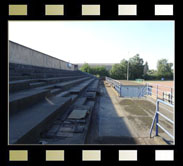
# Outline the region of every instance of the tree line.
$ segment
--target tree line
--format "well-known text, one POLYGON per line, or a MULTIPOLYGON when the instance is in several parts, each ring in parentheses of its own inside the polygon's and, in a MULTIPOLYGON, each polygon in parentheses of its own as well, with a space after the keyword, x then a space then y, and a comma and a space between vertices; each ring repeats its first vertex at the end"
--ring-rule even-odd
POLYGON ((161 59, 157 61, 157 69, 155 70, 150 70, 147 62, 144 63, 144 60, 139 56, 141 55, 137 54, 128 60, 124 59, 118 64, 116 64, 112 65, 112 68, 108 71, 105 66, 98 66, 92 67, 87 63, 83 64, 83 65, 80 69, 81 71, 90 73, 99 77, 106 76, 108 76, 114 79, 122 80, 126 80, 128 76, 129 81, 130 80, 140 79, 151 80, 159 80, 163 78, 165 80, 173 80, 173 71, 172 66, 173 68, 173 63, 168 63, 168 60, 166 59, 161 59))

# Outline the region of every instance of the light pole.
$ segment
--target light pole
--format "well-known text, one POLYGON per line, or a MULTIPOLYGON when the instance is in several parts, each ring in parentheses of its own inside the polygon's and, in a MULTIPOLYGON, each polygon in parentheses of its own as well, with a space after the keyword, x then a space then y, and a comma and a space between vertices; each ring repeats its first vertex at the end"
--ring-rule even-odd
MULTIPOLYGON (((127 82, 129 78, 129 61, 128 59, 127 70, 127 82)), ((128 52, 128 58, 129 56, 129 50, 128 52)))
POLYGON ((128 59, 127 71, 127 82, 129 78, 129 61, 128 59))

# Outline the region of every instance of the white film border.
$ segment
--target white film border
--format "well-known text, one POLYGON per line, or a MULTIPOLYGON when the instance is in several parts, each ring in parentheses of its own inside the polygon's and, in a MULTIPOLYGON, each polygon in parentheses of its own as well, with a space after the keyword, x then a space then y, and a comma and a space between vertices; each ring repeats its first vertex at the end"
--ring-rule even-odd
MULTIPOLYGON (((138 16, 138 5, 136 4, 118 4, 118 15, 116 16, 138 16)), ((99 4, 84 4, 82 5, 81 6, 81 16, 100 16, 101 14, 101 5, 99 4)), ((174 8, 173 4, 155 4, 154 7, 154 15, 157 16, 172 16, 174 15, 173 6, 174 8)), ((45 16, 61 16, 65 15, 64 12, 64 4, 45 4, 45 16)), ((9 4, 9 16, 27 16, 28 14, 28 5, 26 4, 20 4, 22 5, 16 4, 9 4)))

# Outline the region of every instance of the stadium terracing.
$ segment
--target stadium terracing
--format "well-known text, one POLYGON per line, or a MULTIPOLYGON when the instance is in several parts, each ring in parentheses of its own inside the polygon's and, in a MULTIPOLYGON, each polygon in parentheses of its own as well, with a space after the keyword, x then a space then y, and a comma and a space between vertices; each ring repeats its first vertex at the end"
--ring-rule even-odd
MULTIPOLYGON (((172 92, 168 94, 169 98, 165 97, 160 99, 157 95, 157 90, 151 89, 154 87, 130 81, 119 81, 108 78, 102 80, 90 74, 82 72, 78 69, 78 65, 69 63, 34 50, 13 42, 9 42, 9 108, 8 112, 9 122, 9 144, 133 144, 154 145, 174 144, 174 138, 168 135, 174 136, 174 124, 170 123, 174 120, 174 112, 172 92), (158 109, 157 113, 157 102, 159 102, 158 109), (155 121, 158 117, 159 123, 155 121)), ((163 91, 163 95, 167 93, 163 91)))

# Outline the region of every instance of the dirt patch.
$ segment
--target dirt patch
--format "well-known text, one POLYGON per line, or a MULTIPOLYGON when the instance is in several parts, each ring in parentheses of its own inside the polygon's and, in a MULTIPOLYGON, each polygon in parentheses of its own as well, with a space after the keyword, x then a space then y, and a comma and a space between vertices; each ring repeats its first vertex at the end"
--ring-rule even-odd
POLYGON ((130 99, 125 99, 121 101, 120 100, 120 105, 124 106, 125 110, 128 114, 137 115, 145 116, 148 115, 146 112, 144 112, 143 108, 139 107, 137 103, 134 102, 130 99))
POLYGON ((125 110, 129 113, 135 115, 139 115, 144 116, 148 115, 148 114, 144 112, 142 108, 139 107, 135 104, 131 104, 133 105, 129 105, 125 107, 125 110))
MULTIPOLYGON (((128 118, 129 120, 133 120, 134 121, 135 119, 136 126, 137 124, 139 128, 143 130, 144 130, 145 127, 149 133, 152 123, 153 119, 150 117, 134 117, 130 116, 132 117, 129 116, 128 118)), ((163 133, 164 132, 160 127, 159 129, 159 133, 163 133)), ((155 132, 155 125, 154 123, 153 131, 155 132)))
POLYGON ((156 108, 155 104, 152 103, 152 102, 144 100, 134 100, 135 103, 139 105, 138 106, 143 108, 145 110, 150 112, 155 113, 156 108))
POLYGON ((134 104, 132 103, 134 102, 129 99, 125 99, 119 102, 121 103, 119 104, 124 105, 129 105, 134 104))

